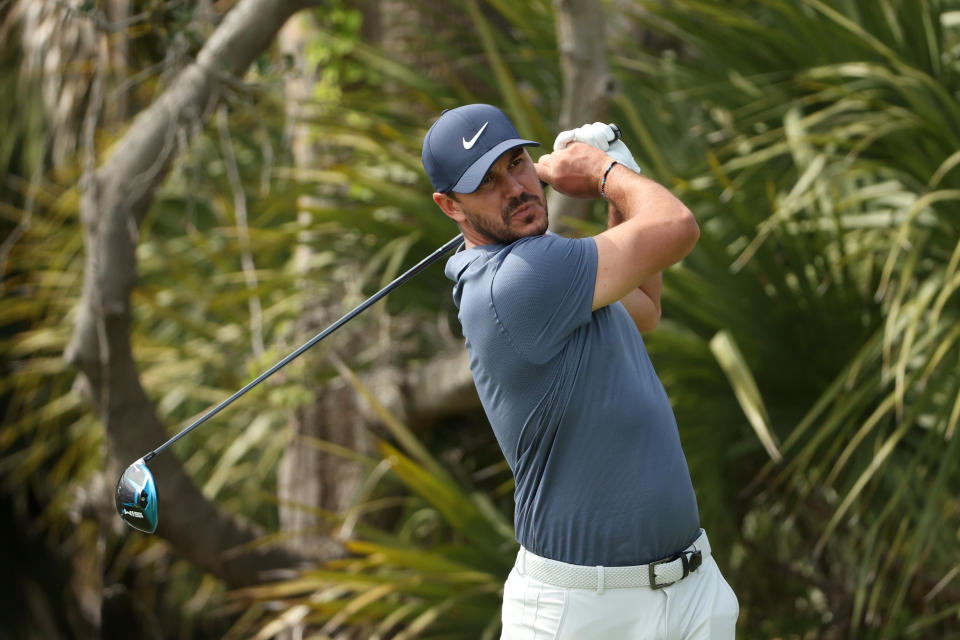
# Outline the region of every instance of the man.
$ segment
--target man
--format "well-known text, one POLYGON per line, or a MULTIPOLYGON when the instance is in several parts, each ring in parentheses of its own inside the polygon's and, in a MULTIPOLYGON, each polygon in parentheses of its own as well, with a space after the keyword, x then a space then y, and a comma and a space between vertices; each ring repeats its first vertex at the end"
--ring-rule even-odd
POLYGON ((466 243, 447 263, 477 390, 497 439, 515 477, 515 528, 521 548, 504 590, 502 639, 733 639, 739 604, 710 555, 672 409, 639 335, 655 327, 660 317, 661 271, 691 252, 700 231, 690 211, 662 186, 640 175, 631 154, 606 125, 598 123, 560 134, 552 152, 533 162, 526 148, 538 144, 521 138, 505 113, 489 105, 476 104, 445 111, 424 137, 422 161, 435 189, 433 200, 460 227, 466 243), (560 192, 576 198, 604 198, 609 202, 611 228, 592 238, 570 239, 547 233, 546 201, 541 180, 560 192))

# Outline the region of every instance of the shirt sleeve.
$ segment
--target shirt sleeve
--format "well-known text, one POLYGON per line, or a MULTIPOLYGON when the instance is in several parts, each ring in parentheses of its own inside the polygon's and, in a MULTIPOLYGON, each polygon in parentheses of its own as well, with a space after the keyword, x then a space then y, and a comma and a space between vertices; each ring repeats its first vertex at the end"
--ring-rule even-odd
POLYGON ((556 356, 574 331, 590 321, 597 269, 597 249, 593 238, 572 239, 549 234, 519 240, 512 244, 491 283, 491 299, 496 320, 501 330, 521 357, 536 363, 544 363, 556 356))

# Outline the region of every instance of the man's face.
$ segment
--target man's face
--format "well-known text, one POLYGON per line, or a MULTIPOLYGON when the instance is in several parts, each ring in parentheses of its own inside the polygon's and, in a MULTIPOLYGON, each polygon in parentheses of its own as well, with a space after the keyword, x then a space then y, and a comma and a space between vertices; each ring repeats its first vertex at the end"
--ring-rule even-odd
POLYGON ((546 199, 532 160, 525 148, 521 147, 505 152, 489 170, 479 188, 471 194, 457 194, 452 207, 462 216, 462 220, 452 215, 460 224, 465 236, 474 244, 500 243, 509 244, 523 237, 545 234, 548 226, 546 199))

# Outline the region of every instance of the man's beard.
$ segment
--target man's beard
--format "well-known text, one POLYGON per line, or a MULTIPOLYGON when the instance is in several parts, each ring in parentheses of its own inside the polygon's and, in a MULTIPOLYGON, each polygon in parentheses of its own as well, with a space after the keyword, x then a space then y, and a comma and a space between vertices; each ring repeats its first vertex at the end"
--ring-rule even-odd
POLYGON ((462 208, 464 214, 475 230, 481 233, 486 237, 500 244, 508 245, 524 237, 544 234, 548 227, 548 216, 546 203, 538 197, 528 192, 525 192, 510 200, 501 212, 501 219, 488 221, 481 216, 462 208), (538 203, 544 210, 543 224, 530 232, 521 234, 511 230, 510 225, 513 214, 517 209, 530 202, 538 203))

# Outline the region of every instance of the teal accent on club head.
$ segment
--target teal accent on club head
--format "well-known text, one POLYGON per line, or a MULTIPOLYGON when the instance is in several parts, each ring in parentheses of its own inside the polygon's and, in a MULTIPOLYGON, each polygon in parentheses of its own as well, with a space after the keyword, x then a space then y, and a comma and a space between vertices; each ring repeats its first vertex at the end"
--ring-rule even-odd
POLYGON ((156 487, 152 474, 141 458, 129 466, 120 477, 117 486, 115 498, 116 507, 119 515, 127 524, 136 529, 148 533, 154 533, 158 523, 158 499, 156 487))

